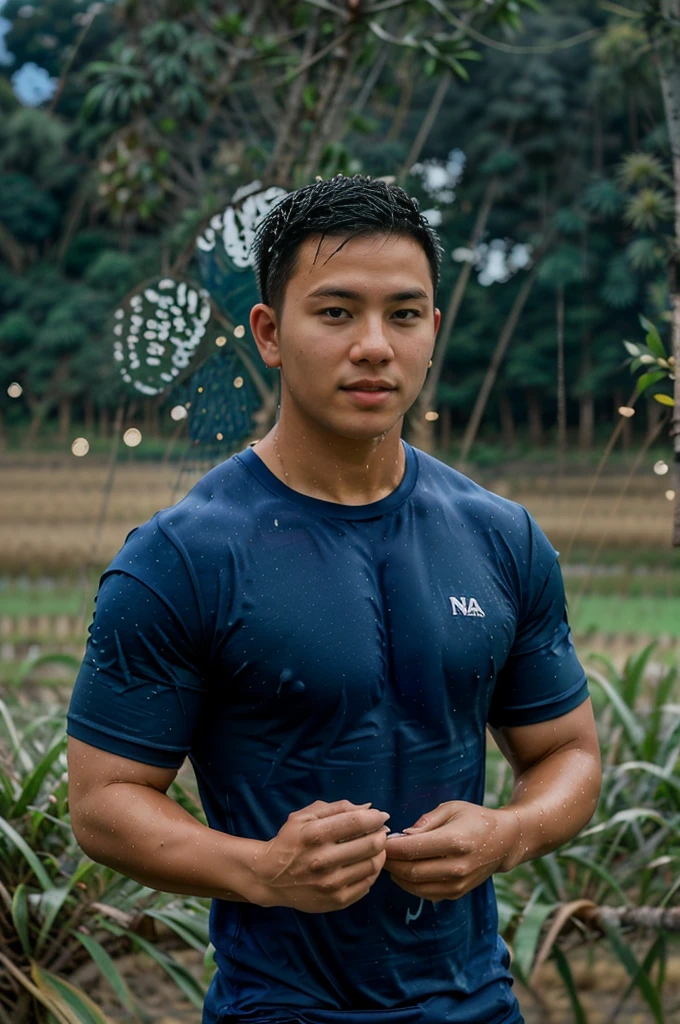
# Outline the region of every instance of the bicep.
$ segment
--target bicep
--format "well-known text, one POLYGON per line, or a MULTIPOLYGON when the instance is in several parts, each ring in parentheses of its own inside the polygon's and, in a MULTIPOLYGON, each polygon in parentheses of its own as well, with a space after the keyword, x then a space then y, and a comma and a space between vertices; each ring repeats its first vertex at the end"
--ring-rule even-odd
POLYGON ((599 744, 591 699, 589 697, 577 707, 561 716, 537 723, 520 726, 504 726, 496 728, 489 725, 489 729, 496 743, 513 770, 515 777, 560 749, 579 749, 594 757, 599 764, 600 757, 599 744))
POLYGON ((133 760, 91 745, 69 735, 67 743, 69 805, 73 826, 77 827, 80 806, 99 790, 113 783, 131 783, 152 788, 164 794, 178 774, 179 768, 165 768, 133 760))

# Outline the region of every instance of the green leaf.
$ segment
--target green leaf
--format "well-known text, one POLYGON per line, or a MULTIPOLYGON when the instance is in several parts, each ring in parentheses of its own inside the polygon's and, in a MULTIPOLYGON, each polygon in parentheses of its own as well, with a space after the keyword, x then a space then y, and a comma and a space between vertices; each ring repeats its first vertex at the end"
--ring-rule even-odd
POLYGON ((115 993, 121 1004, 132 1014, 135 1021, 139 1020, 136 1003, 132 993, 117 969, 114 962, 102 945, 93 938, 78 931, 70 932, 81 942, 100 971, 115 993))
POLYGON ((600 673, 592 668, 589 674, 600 686, 604 691, 621 722, 630 744, 637 754, 641 753, 644 739, 644 730, 631 710, 615 687, 600 673))
POLYGON ((66 887, 54 887, 45 891, 40 898, 40 909, 44 916, 37 942, 35 948, 35 955, 38 957, 46 940, 50 936, 50 932, 55 920, 68 896, 74 883, 72 880, 66 887))
POLYGON ((107 921, 102 921, 102 926, 116 934, 123 934, 128 936, 136 946, 145 952, 164 969, 173 981, 187 997, 199 1010, 203 1008, 205 997, 205 992, 188 969, 172 957, 158 949, 152 944, 131 930, 120 928, 107 921))
POLYGON ((634 708, 642 681, 646 664, 659 642, 655 640, 650 643, 637 655, 631 654, 627 660, 624 670, 622 683, 620 689, 624 700, 629 707, 634 708))
POLYGON ((534 961, 541 930, 546 919, 559 904, 537 903, 528 907, 515 932, 513 943, 514 960, 522 971, 524 976, 528 978, 534 961))
POLYGON ((653 396, 656 401, 660 404, 667 406, 674 407, 675 403, 674 398, 668 395, 662 393, 658 393, 653 396))
POLYGON ((625 893, 613 875, 605 868, 592 856, 583 856, 575 852, 569 850, 559 854, 562 859, 572 860, 596 875, 620 898, 624 905, 628 904, 629 900, 625 893))
POLYGON ((86 994, 64 979, 41 967, 33 960, 31 966, 31 973, 36 985, 54 1001, 68 1017, 72 1018, 80 1024, 115 1024, 96 1005, 86 994))
POLYGON ((557 968, 564 983, 572 1006, 574 1017, 574 1024, 588 1024, 587 1018, 579 999, 578 994, 571 971, 566 956, 556 944, 553 948, 552 953, 555 959, 557 968))
POLYGON ((310 111, 314 109, 318 100, 318 90, 314 84, 309 84, 304 87, 302 94, 303 101, 306 109, 310 111))
POLYGON ((15 890, 12 901, 12 917, 15 929, 25 953, 30 957, 31 953, 29 926, 29 912, 25 885, 21 882, 15 890))
POLYGON ((44 780, 48 774, 54 762, 60 755, 66 747, 67 737, 63 736, 57 742, 44 756, 27 778, 20 796, 10 811, 8 817, 19 818, 24 814, 27 807, 35 798, 44 780))
POLYGON ((620 961, 628 972, 632 980, 639 988, 642 995, 652 1011, 656 1024, 665 1024, 664 1013, 659 994, 643 970, 642 966, 637 960, 629 946, 622 939, 617 928, 606 921, 602 921, 602 926, 607 935, 612 946, 620 961))
POLYGON ((641 394, 649 387, 657 383, 662 379, 663 379, 668 375, 663 371, 657 371, 643 374, 637 381, 637 389, 639 394, 641 394))
POLYGON ((8 735, 13 748, 21 763, 24 770, 29 771, 33 770, 33 765, 19 738, 10 712, 4 701, 0 698, 0 717, 4 720, 8 735))
POLYGON ((639 314, 640 323, 647 333, 646 342, 651 352, 656 356, 662 358, 667 358, 666 351, 657 329, 654 324, 641 314, 639 314))
POLYGON ((632 343, 628 341, 623 341, 623 343, 630 355, 634 357, 639 357, 642 353, 640 347, 636 344, 632 343))
POLYGON ((21 853, 32 869, 36 877, 44 889, 48 889, 52 887, 51 881, 44 867, 38 858, 25 841, 4 818, 0 817, 0 832, 3 832, 11 844, 21 853))

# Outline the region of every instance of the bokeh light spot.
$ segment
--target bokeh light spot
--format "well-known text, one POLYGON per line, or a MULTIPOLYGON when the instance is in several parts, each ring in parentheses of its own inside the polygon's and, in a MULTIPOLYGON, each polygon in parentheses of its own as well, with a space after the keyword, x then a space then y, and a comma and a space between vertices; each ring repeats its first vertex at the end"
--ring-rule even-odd
POLYGON ((72 443, 71 448, 72 454, 78 457, 84 456, 89 452, 90 446, 88 440, 83 437, 77 437, 72 443))
POLYGON ((126 430, 123 436, 124 443, 129 447, 136 447, 141 443, 142 437, 141 431, 137 428, 133 427, 126 430))

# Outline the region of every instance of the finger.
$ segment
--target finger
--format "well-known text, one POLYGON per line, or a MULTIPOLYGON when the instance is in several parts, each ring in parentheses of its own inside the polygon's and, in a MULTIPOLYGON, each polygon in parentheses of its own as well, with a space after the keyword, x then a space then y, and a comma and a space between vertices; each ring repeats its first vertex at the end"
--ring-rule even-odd
POLYGON ((469 810, 471 806, 477 807, 477 805, 472 805, 468 802, 462 801, 445 801, 432 810, 425 813, 411 826, 403 831, 409 833, 409 830, 415 828, 417 833, 427 832, 431 830, 439 827, 466 810, 469 810))
POLYGON ((299 820, 303 821, 329 817, 336 814, 370 807, 372 802, 361 805, 357 805, 348 800, 341 800, 330 803, 319 800, 295 813, 299 816, 299 820))
POLYGON ((413 863, 399 862, 395 864, 386 861, 385 868, 390 874, 413 883, 429 883, 450 884, 453 878, 459 877, 447 868, 445 859, 440 858, 432 860, 413 863))
POLYGON ((456 837, 450 828, 443 826, 438 829, 427 833, 412 833, 404 836, 391 838, 388 836, 386 847, 388 860, 416 860, 454 855, 458 848, 456 837))
POLYGON ((387 822, 388 813, 374 808, 368 809, 355 809, 346 811, 327 817, 322 821, 315 823, 307 823, 307 829, 313 831, 322 841, 331 842, 337 842, 351 840, 379 830, 387 822))

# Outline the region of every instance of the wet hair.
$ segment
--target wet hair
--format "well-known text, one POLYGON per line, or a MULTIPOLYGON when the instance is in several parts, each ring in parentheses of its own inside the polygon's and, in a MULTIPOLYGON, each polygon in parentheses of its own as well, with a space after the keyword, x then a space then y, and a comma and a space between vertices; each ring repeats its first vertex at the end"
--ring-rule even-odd
POLYGON ((322 234, 315 260, 325 236, 345 238, 331 256, 353 238, 395 234, 411 237, 421 245, 428 259, 435 299, 439 282, 443 249, 436 233, 421 213, 418 201, 399 186, 358 174, 350 177, 339 174, 328 180, 320 179, 287 194, 263 219, 258 226, 251 248, 261 301, 273 308, 279 318, 283 309, 286 285, 297 269, 300 246, 309 235, 322 234))

